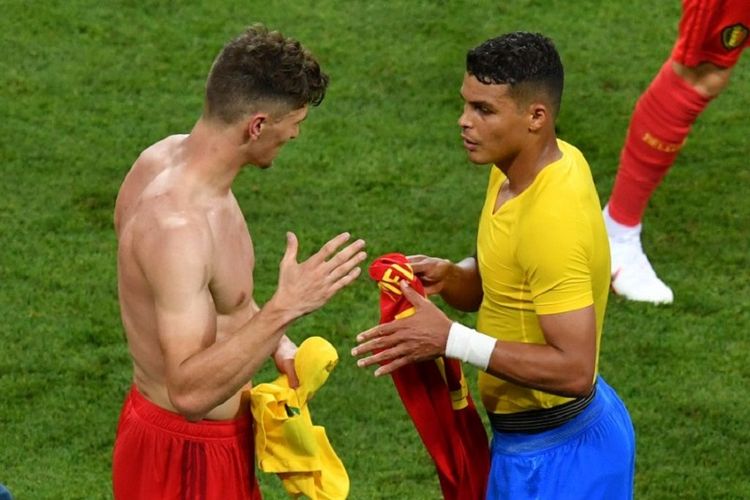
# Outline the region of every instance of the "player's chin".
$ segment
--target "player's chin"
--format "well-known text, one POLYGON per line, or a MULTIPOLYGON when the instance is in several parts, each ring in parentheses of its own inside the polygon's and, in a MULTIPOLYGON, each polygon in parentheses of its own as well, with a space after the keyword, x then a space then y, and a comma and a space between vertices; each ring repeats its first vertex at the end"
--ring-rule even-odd
POLYGON ((260 160, 256 158, 250 161, 243 166, 246 167, 253 167, 263 169, 267 169, 271 167, 273 162, 273 160, 260 160))
POLYGON ((478 149, 472 150, 466 150, 467 157, 469 161, 475 164, 480 165, 486 164, 492 162, 485 156, 487 155, 482 154, 482 151, 478 149))
POLYGON ((255 166, 261 169, 266 169, 270 168, 273 164, 274 157, 269 159, 263 159, 257 160, 252 164, 255 166))

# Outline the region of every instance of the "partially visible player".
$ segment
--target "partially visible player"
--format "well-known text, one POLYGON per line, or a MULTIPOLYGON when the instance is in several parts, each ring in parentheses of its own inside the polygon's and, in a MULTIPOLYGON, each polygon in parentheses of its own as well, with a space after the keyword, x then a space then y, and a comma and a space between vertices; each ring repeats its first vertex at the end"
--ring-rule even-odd
POLYGON ((170 135, 142 152, 120 187, 115 209, 115 226, 118 239, 118 286, 121 315, 133 364, 133 382, 120 416, 113 456, 113 487, 116 500, 181 498, 225 500, 261 498, 254 471, 252 427, 247 394, 253 376, 270 356, 296 386, 293 360, 296 348, 285 334, 287 327, 298 318, 323 306, 332 296, 358 276, 365 256, 362 239, 341 248, 351 238, 347 232, 336 236, 307 261, 297 263, 297 236, 287 232, 286 251, 280 265, 277 290, 264 306, 257 305, 253 296, 254 249, 245 219, 231 188, 243 166, 269 167, 283 145, 297 136, 310 106, 321 103, 329 81, 313 56, 296 41, 258 25, 226 44, 214 62, 207 80, 204 111, 188 135, 170 135))
POLYGON ((13 498, 9 490, 2 484, 0 484, 0 500, 13 500, 13 498))
POLYGON ((691 126, 713 98, 719 95, 727 85, 733 68, 738 61, 743 50, 750 42, 748 31, 750 24, 750 0, 683 0, 678 39, 669 58, 636 104, 622 152, 613 191, 604 212, 611 247, 612 267, 612 287, 615 292, 630 300, 656 303, 673 303, 673 292, 656 274, 642 248, 641 239, 642 218, 650 198, 668 171, 685 142, 691 126))
POLYGON ((381 325, 360 334, 352 355, 372 354, 358 361, 361 367, 384 362, 375 375, 387 374, 404 365, 444 355, 470 363, 481 369, 478 386, 493 429, 491 466, 487 499, 569 498, 574 499, 629 500, 633 493, 635 454, 634 430, 627 410, 614 390, 598 374, 598 358, 610 280, 608 243, 599 201, 587 161, 578 149, 556 137, 555 126, 563 91, 563 67, 554 44, 543 35, 519 32, 491 39, 469 51, 461 93, 465 106, 458 122, 468 157, 474 164, 492 164, 477 237, 477 255, 456 263, 432 257, 415 256, 409 260, 429 293, 438 293, 455 309, 478 312, 477 331, 450 320, 437 306, 401 282, 403 292, 417 311, 410 317, 381 325))

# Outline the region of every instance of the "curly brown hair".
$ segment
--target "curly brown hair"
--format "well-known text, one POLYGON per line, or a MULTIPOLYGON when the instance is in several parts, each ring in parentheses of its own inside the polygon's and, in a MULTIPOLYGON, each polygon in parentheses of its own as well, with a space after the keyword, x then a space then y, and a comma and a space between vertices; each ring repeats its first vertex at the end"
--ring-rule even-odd
POLYGON ((260 104, 279 106, 287 111, 297 109, 309 104, 318 106, 324 98, 329 79, 321 70, 318 61, 295 39, 284 37, 279 31, 270 31, 262 24, 255 24, 240 35, 226 44, 214 62, 206 82, 205 117, 229 124, 256 110, 260 104))

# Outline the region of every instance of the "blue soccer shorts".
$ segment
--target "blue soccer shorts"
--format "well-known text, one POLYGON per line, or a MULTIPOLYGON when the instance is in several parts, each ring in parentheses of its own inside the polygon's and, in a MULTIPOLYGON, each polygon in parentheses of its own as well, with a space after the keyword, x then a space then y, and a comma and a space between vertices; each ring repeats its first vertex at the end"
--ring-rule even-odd
POLYGON ((542 499, 609 500, 632 499, 635 467, 635 438, 633 426, 627 410, 615 391, 599 376, 596 386, 596 396, 583 412, 561 426, 535 434, 494 432, 492 443, 492 462, 486 498, 494 500, 542 499))

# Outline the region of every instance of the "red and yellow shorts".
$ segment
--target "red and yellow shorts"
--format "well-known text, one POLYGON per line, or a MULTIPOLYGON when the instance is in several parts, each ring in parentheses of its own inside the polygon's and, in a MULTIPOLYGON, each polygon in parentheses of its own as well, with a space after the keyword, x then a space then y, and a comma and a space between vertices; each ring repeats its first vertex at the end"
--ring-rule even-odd
POLYGON ((181 416, 157 406, 148 400, 133 386, 125 400, 119 420, 113 458, 113 486, 115 499, 145 499, 258 500, 262 497, 255 476, 252 425, 249 416, 227 421, 215 421, 189 422, 181 416))
POLYGON ((718 66, 727 68, 736 65, 744 47, 750 45, 750 0, 682 0, 682 15, 679 26, 679 36, 672 53, 672 58, 685 66, 694 67, 703 62, 710 62, 718 66))

